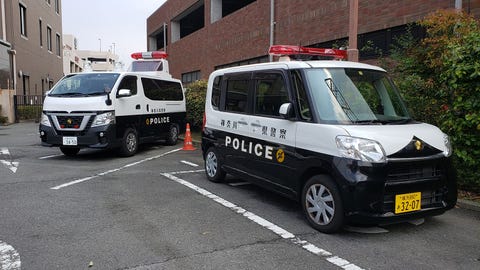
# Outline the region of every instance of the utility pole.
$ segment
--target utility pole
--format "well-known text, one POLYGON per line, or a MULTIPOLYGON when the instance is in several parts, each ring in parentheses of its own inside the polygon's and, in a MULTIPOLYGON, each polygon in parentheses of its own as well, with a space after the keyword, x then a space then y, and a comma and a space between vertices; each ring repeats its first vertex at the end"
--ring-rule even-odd
POLYGON ((349 11, 350 9, 349 16, 349 45, 347 50, 348 60, 351 61, 358 62, 359 60, 359 51, 357 47, 358 25, 358 0, 350 0, 349 3, 349 11))

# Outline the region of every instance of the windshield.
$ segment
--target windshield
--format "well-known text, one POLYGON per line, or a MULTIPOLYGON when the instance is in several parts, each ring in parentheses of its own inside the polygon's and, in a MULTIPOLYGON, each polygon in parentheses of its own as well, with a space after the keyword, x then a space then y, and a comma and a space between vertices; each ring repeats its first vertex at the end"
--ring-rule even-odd
POLYGON ((110 92, 114 85, 120 74, 116 73, 80 73, 78 74, 72 74, 65 77, 50 91, 49 96, 84 96, 103 95, 110 92))
POLYGON ((313 103, 319 117, 322 121, 340 123, 394 123, 407 122, 411 120, 408 112, 394 84, 387 76, 385 72, 365 69, 333 68, 324 68, 320 69, 309 69, 305 71, 308 86, 312 93, 313 103))

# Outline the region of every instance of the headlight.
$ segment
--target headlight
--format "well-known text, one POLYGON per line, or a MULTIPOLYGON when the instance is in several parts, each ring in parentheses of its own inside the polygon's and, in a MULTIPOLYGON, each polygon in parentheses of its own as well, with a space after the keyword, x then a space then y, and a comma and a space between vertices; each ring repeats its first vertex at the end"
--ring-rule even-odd
POLYGON ((342 156, 348 158, 367 162, 378 163, 386 163, 386 156, 382 146, 377 142, 372 140, 366 139, 347 136, 337 136, 336 139, 337 148, 338 148, 342 156))
POLYGON ((115 116, 114 112, 109 112, 101 114, 100 114, 96 116, 92 124, 92 127, 104 125, 113 124, 115 123, 115 116))
POLYGON ((453 151, 450 140, 448 135, 444 134, 444 138, 445 148, 444 152, 443 152, 446 157, 452 156, 451 155, 453 151))
POLYGON ((51 127, 51 125, 47 115, 43 113, 42 113, 40 121, 40 124, 43 125, 50 127, 51 127))

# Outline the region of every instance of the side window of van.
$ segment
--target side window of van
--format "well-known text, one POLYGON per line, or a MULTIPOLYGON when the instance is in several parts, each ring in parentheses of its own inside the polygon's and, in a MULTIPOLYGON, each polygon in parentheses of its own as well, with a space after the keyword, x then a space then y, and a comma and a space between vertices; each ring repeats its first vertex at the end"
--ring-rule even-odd
POLYGON ((220 105, 221 89, 221 85, 222 77, 224 76, 218 76, 216 77, 215 78, 213 84, 211 101, 212 105, 215 110, 219 110, 218 109, 220 105))
POLYGON ((234 112, 247 113, 248 88, 249 80, 246 78, 231 78, 227 80, 226 93, 226 99, 225 110, 230 112, 234 112))
POLYGON ((137 77, 135 76, 125 76, 120 83, 118 87, 119 91, 121 89, 128 89, 131 91, 131 95, 136 95, 137 93, 137 77))
POLYGON ((274 116, 280 116, 279 111, 280 106, 284 103, 289 102, 288 94, 287 89, 284 78, 281 73, 257 73, 255 76, 255 98, 254 105, 255 111, 253 112, 257 115, 274 116))
POLYGON ((152 100, 180 101, 183 100, 183 94, 181 84, 177 82, 167 81, 155 79, 145 78, 141 79, 143 85, 144 93, 146 97, 152 100))
POLYGON ((310 121, 312 120, 312 115, 310 107, 308 101, 308 96, 300 73, 298 70, 294 70, 291 74, 292 74, 292 80, 294 91, 296 92, 297 98, 297 102, 300 113, 300 116, 303 120, 310 121))

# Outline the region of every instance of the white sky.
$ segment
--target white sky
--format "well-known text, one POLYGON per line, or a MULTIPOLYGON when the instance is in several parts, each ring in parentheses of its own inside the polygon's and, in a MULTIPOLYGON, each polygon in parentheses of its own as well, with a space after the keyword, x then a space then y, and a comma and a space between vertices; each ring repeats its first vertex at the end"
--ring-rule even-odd
POLYGON ((113 43, 115 43, 115 52, 127 67, 131 61, 130 54, 139 51, 147 51, 146 19, 163 4, 167 0, 62 0, 62 16, 63 34, 71 34, 77 38, 79 50, 100 50, 105 51, 111 50, 113 52, 113 43))

